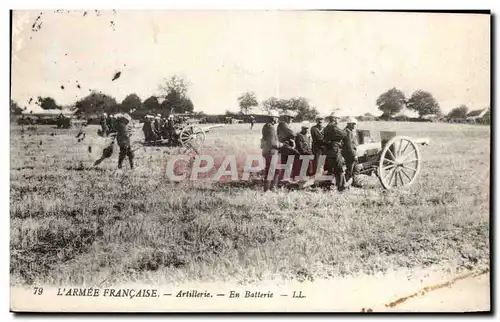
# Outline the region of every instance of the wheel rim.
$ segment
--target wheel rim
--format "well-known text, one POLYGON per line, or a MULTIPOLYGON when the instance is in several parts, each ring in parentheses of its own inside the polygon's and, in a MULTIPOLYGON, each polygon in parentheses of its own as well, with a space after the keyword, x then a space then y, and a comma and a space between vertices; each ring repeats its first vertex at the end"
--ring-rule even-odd
POLYGON ((379 179, 384 188, 389 189, 400 188, 412 185, 415 181, 420 171, 421 161, 420 152, 416 144, 410 139, 406 137, 395 137, 386 144, 381 153, 379 163, 379 179))
POLYGON ((199 152, 202 146, 205 139, 205 133, 202 129, 197 126, 193 125, 189 125, 184 127, 181 132, 179 136, 179 140, 182 146, 195 150, 195 152, 199 152))

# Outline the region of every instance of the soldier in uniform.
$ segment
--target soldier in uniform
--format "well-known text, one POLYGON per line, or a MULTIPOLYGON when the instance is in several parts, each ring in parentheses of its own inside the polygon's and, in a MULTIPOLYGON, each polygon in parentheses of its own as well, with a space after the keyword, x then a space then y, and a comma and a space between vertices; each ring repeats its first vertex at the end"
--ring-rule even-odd
POLYGON ((101 132, 102 136, 107 136, 109 131, 108 126, 108 117, 107 113, 103 113, 103 117, 102 117, 100 122, 101 128, 101 132))
POLYGON ((255 120, 254 116, 250 116, 250 122, 251 126, 250 129, 252 130, 254 126, 255 122, 255 120))
POLYGON ((108 132, 107 132, 108 134, 116 132, 116 121, 115 116, 114 114, 110 114, 107 119, 107 124, 108 132))
POLYGON ((261 147, 262 151, 262 155, 265 159, 264 182, 264 191, 273 190, 277 184, 279 177, 278 170, 274 175, 274 177, 270 180, 268 179, 268 175, 273 155, 278 155, 278 139, 276 130, 274 126, 278 122, 279 116, 277 113, 272 113, 269 117, 268 121, 264 125, 262 129, 261 147))
MULTIPOLYGON (((295 148, 299 153, 301 155, 312 155, 311 143, 311 139, 308 134, 309 129, 310 125, 308 121, 304 121, 301 126, 301 131, 296 135, 295 140, 295 148)), ((302 165, 303 160, 300 160, 300 158, 296 158, 294 163, 294 167, 292 173, 292 177, 299 176, 302 165)), ((310 161, 305 175, 314 175, 314 169, 313 165, 311 161, 310 161)))
MULTIPOLYGON (((316 125, 312 126, 310 132, 311 132, 312 144, 312 152, 315 156, 314 163, 314 169, 316 172, 316 167, 319 162, 319 157, 323 154, 324 150, 323 133, 323 118, 321 117, 317 117, 316 120, 316 125)), ((325 167, 326 169, 326 165, 325 163, 325 167)))
POLYGON ((338 117, 333 114, 327 117, 328 124, 325 128, 323 134, 324 139, 328 174, 333 174, 335 177, 335 181, 338 191, 342 191, 345 190, 345 179, 343 167, 342 146, 347 133, 338 127, 338 117))
POLYGON ((161 139, 161 114, 157 114, 157 115, 154 119, 153 126, 154 124, 153 129, 155 134, 157 138, 161 139))
POLYGON ((169 114, 166 124, 167 133, 167 137, 169 141, 170 142, 175 139, 176 139, 177 133, 176 135, 174 124, 174 116, 173 114, 169 114))
POLYGON ((130 126, 131 118, 128 114, 118 115, 116 126, 117 133, 116 137, 117 143, 120 149, 118 163, 118 168, 121 169, 124 158, 127 156, 129 160, 130 167, 132 170, 134 166, 133 163, 133 158, 134 156, 130 144, 131 128, 130 126))
POLYGON ((278 126, 277 127, 277 133, 279 142, 288 146, 292 148, 294 147, 295 134, 294 133, 290 127, 291 120, 295 117, 295 114, 291 112, 287 111, 287 112, 283 114, 282 118, 283 120, 279 122, 278 126))
POLYGON ((312 153, 311 146, 311 142, 310 144, 311 139, 308 135, 309 127, 309 122, 305 121, 304 121, 301 126, 301 131, 296 135, 295 140, 295 147, 298 152, 302 155, 311 155, 312 153))
POLYGON ((358 161, 356 153, 357 149, 357 138, 356 131, 355 127, 357 123, 356 119, 352 117, 348 117, 347 124, 344 130, 346 134, 344 141, 342 153, 346 164, 346 181, 353 179, 351 186, 361 188, 361 184, 357 181, 357 161, 358 161))
POLYGON ((149 115, 146 115, 142 129, 144 134, 145 140, 145 142, 149 142, 157 140, 156 139, 156 134, 154 133, 153 126, 152 122, 153 116, 149 115))

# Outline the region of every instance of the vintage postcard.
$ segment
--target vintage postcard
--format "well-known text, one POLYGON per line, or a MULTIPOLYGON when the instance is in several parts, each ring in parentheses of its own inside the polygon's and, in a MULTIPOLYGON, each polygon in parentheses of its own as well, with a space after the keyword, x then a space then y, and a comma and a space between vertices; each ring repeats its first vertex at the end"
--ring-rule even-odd
POLYGON ((10 177, 10 311, 18 312, 490 312, 490 303, 491 13, 319 11, 311 10, 146 10, 13 10, 11 17, 10 177))

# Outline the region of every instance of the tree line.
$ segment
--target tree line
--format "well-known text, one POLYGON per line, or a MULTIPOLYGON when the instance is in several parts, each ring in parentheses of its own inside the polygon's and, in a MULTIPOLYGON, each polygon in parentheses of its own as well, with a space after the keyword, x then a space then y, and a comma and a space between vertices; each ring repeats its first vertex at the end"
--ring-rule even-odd
MULTIPOLYGON (((153 95, 142 101, 140 97, 135 93, 128 94, 120 103, 110 95, 97 91, 93 91, 86 96, 80 99, 75 104, 74 109, 75 115, 99 115, 103 113, 129 113, 133 117, 141 117, 149 113, 169 115, 171 112, 178 113, 186 113, 193 112, 194 106, 190 98, 187 96, 188 84, 185 80, 177 76, 173 76, 158 86, 159 95, 153 95)), ((35 104, 46 110, 61 110, 64 108, 56 102, 52 97, 38 97, 35 104)), ((11 100, 11 105, 10 110, 11 114, 21 114, 26 108, 22 109, 17 103, 11 100)))
MULTIPOLYGON (((194 106, 187 94, 189 85, 187 81, 177 76, 172 76, 159 85, 157 95, 153 95, 142 101, 140 97, 134 93, 129 94, 120 102, 110 95, 97 91, 93 91, 88 95, 78 100, 74 107, 76 115, 98 115, 104 113, 116 113, 121 112, 128 113, 135 118, 139 118, 149 113, 167 115, 171 113, 194 113, 194 106)), ((420 118, 429 115, 443 116, 439 104, 430 92, 418 89, 408 99, 401 90, 394 87, 381 94, 375 102, 382 114, 379 119, 391 119, 405 107, 418 113, 420 118)), ((255 93, 250 91, 244 93, 237 98, 240 110, 238 114, 226 110, 226 115, 232 116, 243 115, 250 115, 259 105, 262 110, 268 113, 274 111, 281 113, 291 111, 296 113, 295 121, 313 120, 320 114, 316 108, 312 106, 307 98, 302 97, 282 98, 270 97, 259 103, 255 93)), ((58 104, 53 97, 38 97, 35 103, 45 110, 62 110, 62 106, 58 104)), ((464 105, 460 105, 449 112, 445 117, 452 118, 465 118, 470 110, 464 105)), ((10 104, 10 115, 20 115, 24 109, 11 99, 10 104)), ((377 117, 367 113, 360 117, 370 120, 377 117)), ((195 114, 204 115, 203 111, 195 114)))
MULTIPOLYGON (((263 110, 269 113, 275 111, 279 113, 283 113, 289 111, 295 112, 296 114, 295 121, 313 120, 320 114, 315 107, 311 106, 309 100, 303 97, 298 97, 286 99, 279 99, 275 97, 270 97, 262 102, 261 106, 263 110)), ((254 92, 245 92, 238 99, 240 110, 240 114, 245 115, 250 115, 253 109, 259 106, 258 101, 254 92)))

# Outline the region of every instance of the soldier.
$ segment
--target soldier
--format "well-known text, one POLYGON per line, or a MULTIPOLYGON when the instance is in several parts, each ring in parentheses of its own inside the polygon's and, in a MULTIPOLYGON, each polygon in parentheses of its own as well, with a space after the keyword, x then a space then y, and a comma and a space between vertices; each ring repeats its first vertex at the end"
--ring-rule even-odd
POLYGON ((250 129, 252 130, 254 126, 255 120, 254 116, 250 116, 250 122, 251 126, 250 129))
POLYGON ((296 135, 295 140, 295 147, 300 154, 303 155, 311 155, 312 153, 310 141, 310 137, 308 136, 309 126, 309 122, 305 121, 304 121, 301 126, 301 131, 296 135))
POLYGON ((357 148, 357 141, 356 128, 357 120, 352 117, 348 117, 347 124, 344 130, 346 134, 344 141, 342 152, 346 165, 346 181, 348 181, 352 178, 353 179, 352 184, 353 187, 361 188, 362 186, 357 179, 357 163, 358 159, 356 154, 357 148))
POLYGON ((103 117, 102 117, 100 122, 101 128, 101 132, 102 136, 107 136, 109 132, 108 125, 108 117, 107 113, 103 113, 103 117))
POLYGON ((279 116, 276 112, 272 112, 269 118, 262 128, 262 134, 261 143, 262 155, 265 159, 264 182, 264 191, 273 190, 278 182, 279 176, 278 172, 276 171, 273 178, 270 180, 268 179, 268 175, 273 155, 278 155, 278 139, 276 130, 274 126, 278 122, 279 116))
POLYGON ((118 164, 118 168, 121 169, 124 158, 127 156, 129 160, 130 168, 132 169, 134 168, 133 161, 134 156, 130 144, 131 128, 130 124, 131 122, 131 118, 128 114, 124 114, 117 117, 117 135, 116 137, 117 143, 120 149, 119 156, 118 164))
POLYGON ((346 135, 345 131, 339 128, 337 124, 339 118, 333 114, 327 117, 328 124, 325 128, 323 134, 324 139, 326 156, 327 168, 328 173, 335 175, 335 182, 337 186, 338 191, 342 191, 345 190, 345 180, 343 167, 342 150, 342 144, 346 135))
MULTIPOLYGON (((308 134, 309 128, 310 126, 308 121, 304 121, 301 126, 301 131, 296 135, 295 140, 295 147, 298 152, 302 155, 312 155, 311 144, 311 140, 308 134)), ((292 178, 300 174, 301 167, 303 161, 298 158, 295 159, 292 173, 292 178)), ((313 175, 314 171, 313 167, 310 161, 305 175, 313 175)))
POLYGON ((157 114, 157 115, 154 119, 153 127, 154 133, 155 133, 157 138, 161 138, 161 126, 160 122, 161 118, 161 114, 157 114))
POLYGON ((107 135, 109 135, 111 133, 116 132, 115 126, 116 124, 115 116, 114 114, 110 114, 107 119, 107 128, 108 130, 107 135))
POLYGON ((152 115, 146 115, 145 118, 142 130, 143 130, 144 135, 145 139, 145 142, 149 142, 157 140, 156 139, 156 134, 154 133, 152 121, 153 117, 152 115))
POLYGON ((167 137, 169 141, 170 142, 175 139, 176 139, 176 136, 174 124, 174 116, 173 114, 169 114, 166 125, 167 133, 167 137))
POLYGON ((316 172, 316 167, 319 161, 319 157, 323 154, 324 150, 323 133, 323 118, 321 117, 317 117, 316 120, 316 125, 313 126, 310 131, 311 132, 312 144, 312 151, 315 156, 314 162, 315 166, 315 170, 316 172))
POLYGON ((278 139, 280 143, 285 144, 292 148, 294 147, 294 142, 295 136, 289 125, 291 121, 295 116, 295 114, 289 111, 288 111, 283 114, 282 119, 283 117, 283 121, 280 121, 277 127, 277 131, 278 139))

